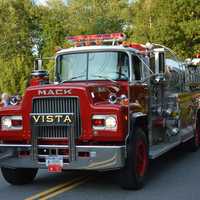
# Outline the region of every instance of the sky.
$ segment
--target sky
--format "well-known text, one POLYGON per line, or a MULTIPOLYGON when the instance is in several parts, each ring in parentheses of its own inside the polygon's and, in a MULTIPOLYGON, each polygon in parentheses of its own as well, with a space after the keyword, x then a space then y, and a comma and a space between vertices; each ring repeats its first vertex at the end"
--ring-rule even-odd
POLYGON ((45 5, 47 1, 48 0, 34 0, 35 3, 41 5, 45 5))
MULTIPOLYGON (((46 5, 46 2, 49 0, 32 0, 35 2, 40 5, 46 5)), ((133 1, 134 0, 129 0, 129 3, 133 1)), ((62 0, 65 2, 67 2, 67 0, 62 0)))
MULTIPOLYGON (((41 5, 46 5, 46 4, 48 0, 33 0, 36 4, 41 5)), ((68 0, 63 0, 65 2, 68 0)))

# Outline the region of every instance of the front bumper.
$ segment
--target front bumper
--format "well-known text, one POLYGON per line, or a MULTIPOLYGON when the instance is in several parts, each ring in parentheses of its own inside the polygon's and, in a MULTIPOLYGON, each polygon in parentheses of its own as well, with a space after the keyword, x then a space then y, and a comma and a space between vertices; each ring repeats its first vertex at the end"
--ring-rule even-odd
MULTIPOLYGON (((65 170, 95 170, 100 171, 113 170, 118 169, 123 167, 125 163, 125 146, 76 146, 76 159, 71 161, 68 163, 64 163, 63 168, 65 170), (78 152, 89 152, 89 157, 80 157, 78 152)), ((23 151, 27 151, 27 150, 31 152, 32 145, 26 145, 0 144, 0 166, 18 168, 47 168, 45 162, 38 162, 38 160, 34 160, 31 155, 25 156, 18 156, 18 152, 23 151)), ((64 148, 68 149, 68 145, 38 145, 38 148, 51 149, 55 149, 64 148)))

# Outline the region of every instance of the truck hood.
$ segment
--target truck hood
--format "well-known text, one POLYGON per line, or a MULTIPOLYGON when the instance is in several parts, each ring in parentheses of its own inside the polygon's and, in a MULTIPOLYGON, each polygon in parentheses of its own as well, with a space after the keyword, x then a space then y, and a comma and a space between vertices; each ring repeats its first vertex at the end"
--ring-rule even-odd
POLYGON ((27 88, 24 99, 31 99, 36 97, 55 96, 76 96, 84 98, 84 101, 89 101, 88 103, 94 104, 98 103, 103 103, 108 102, 109 96, 112 94, 116 94, 117 96, 123 94, 127 95, 128 91, 127 86, 127 82, 123 81, 118 84, 113 83, 109 81, 98 81, 93 82, 71 82, 60 84, 54 85, 56 84, 34 86, 32 87, 27 88))

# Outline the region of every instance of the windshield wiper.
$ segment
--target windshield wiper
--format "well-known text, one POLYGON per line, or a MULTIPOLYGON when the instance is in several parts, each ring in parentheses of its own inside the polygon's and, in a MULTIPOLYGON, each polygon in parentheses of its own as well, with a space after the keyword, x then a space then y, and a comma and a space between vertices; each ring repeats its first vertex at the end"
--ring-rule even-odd
POLYGON ((78 75, 80 76, 75 76, 71 78, 68 80, 64 80, 59 83, 63 83, 76 79, 87 76, 85 75, 78 75))
POLYGON ((102 78, 103 79, 108 80, 115 84, 115 85, 120 86, 120 84, 116 81, 112 79, 108 78, 110 77, 99 75, 92 75, 92 77, 102 78))
POLYGON ((119 72, 112 72, 118 74, 125 77, 127 79, 128 79, 127 75, 123 73, 119 72))

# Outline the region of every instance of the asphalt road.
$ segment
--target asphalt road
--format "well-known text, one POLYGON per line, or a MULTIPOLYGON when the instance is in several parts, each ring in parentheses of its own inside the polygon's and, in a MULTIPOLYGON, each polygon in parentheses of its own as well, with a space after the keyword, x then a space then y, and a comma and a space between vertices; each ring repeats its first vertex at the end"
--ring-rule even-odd
POLYGON ((23 186, 12 186, 5 182, 2 176, 0 174, 0 200, 18 200, 25 199, 29 200, 36 199, 43 199, 40 197, 34 195, 46 191, 51 195, 44 199, 52 198, 50 199, 69 200, 117 200, 115 199, 124 200, 200 200, 200 151, 193 153, 189 152, 184 148, 178 148, 162 157, 151 162, 146 184, 143 190, 135 191, 125 191, 120 188, 117 183, 117 173, 96 173, 92 172, 88 173, 84 172, 66 172, 59 174, 49 174, 44 170, 40 170, 35 181, 31 184, 23 186), (69 183, 70 180, 81 177, 86 175, 90 176, 88 181, 84 178, 73 183, 69 183), (66 182, 65 188, 60 186, 60 189, 50 193, 53 187, 66 182), (58 190, 57 195, 54 194, 58 190))

